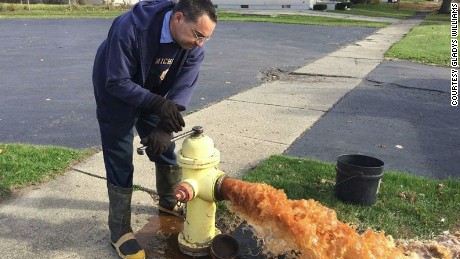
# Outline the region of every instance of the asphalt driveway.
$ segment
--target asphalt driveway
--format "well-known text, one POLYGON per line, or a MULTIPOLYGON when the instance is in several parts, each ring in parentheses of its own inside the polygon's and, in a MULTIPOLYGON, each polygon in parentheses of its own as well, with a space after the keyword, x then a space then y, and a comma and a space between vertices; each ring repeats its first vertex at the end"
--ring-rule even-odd
MULTIPOLYGON (((0 143, 23 143, 56 145, 77 148, 96 147, 100 145, 98 125, 95 116, 95 107, 92 89, 91 76, 94 55, 99 44, 105 37, 112 21, 111 19, 3 19, 0 24, 0 108, 0 143)), ((343 46, 369 35, 376 30, 372 28, 311 26, 257 23, 219 22, 211 41, 207 42, 208 53, 203 66, 198 88, 187 111, 193 111, 260 84, 265 76, 261 71, 279 68, 284 71, 290 71, 322 57, 343 46)))
POLYGON ((437 67, 404 61, 387 61, 382 63, 367 76, 356 88, 351 91, 315 124, 312 128, 297 139, 285 153, 287 155, 316 158, 323 161, 336 162, 337 157, 342 154, 364 154, 381 159, 385 164, 385 170, 394 170, 434 178, 460 178, 460 150, 456 147, 460 146, 460 113, 458 107, 450 107, 450 68, 437 67))

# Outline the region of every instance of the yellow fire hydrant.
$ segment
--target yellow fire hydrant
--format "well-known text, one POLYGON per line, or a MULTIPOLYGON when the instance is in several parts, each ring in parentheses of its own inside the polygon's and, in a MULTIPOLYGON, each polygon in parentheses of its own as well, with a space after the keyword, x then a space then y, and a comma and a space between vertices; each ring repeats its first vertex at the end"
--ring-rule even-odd
POLYGON ((182 230, 178 236, 179 249, 186 255, 195 256, 204 256, 209 255, 210 242, 220 231, 215 227, 216 201, 223 200, 220 194, 220 185, 225 177, 224 173, 216 168, 220 160, 220 153, 215 147, 211 138, 203 134, 203 129, 199 125, 193 128, 194 133, 183 141, 182 149, 178 153, 178 163, 183 172, 183 180, 175 187, 175 194, 178 201, 186 203, 186 215, 182 230))

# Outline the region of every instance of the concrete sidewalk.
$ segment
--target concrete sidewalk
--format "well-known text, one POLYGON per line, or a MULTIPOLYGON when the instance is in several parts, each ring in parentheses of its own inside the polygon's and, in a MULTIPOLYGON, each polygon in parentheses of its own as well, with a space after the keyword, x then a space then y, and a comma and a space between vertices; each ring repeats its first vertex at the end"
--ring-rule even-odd
MULTIPOLYGON (((360 41, 345 47, 296 71, 284 79, 264 84, 229 98, 185 117, 188 130, 197 125, 203 126, 206 134, 214 140, 216 147, 221 153, 220 168, 230 176, 240 178, 249 170, 271 155, 283 153, 297 137, 309 129, 349 91, 359 84, 383 59, 383 53, 393 44, 402 38, 414 26, 421 22, 421 18, 401 21, 381 30, 360 41)), ((108 206, 104 168, 101 152, 75 166, 73 170, 56 179, 35 188, 22 196, 1 205, 0 210, 0 246, 3 258, 116 258, 116 254, 110 246, 108 240, 107 216, 108 206)), ((133 212, 132 222, 134 231, 141 229, 156 210, 156 203, 149 193, 144 191, 135 191, 132 202, 133 212)), ((135 184, 153 189, 155 185, 154 172, 146 156, 135 155, 135 184)), ((135 148, 139 146, 136 138, 135 148)))

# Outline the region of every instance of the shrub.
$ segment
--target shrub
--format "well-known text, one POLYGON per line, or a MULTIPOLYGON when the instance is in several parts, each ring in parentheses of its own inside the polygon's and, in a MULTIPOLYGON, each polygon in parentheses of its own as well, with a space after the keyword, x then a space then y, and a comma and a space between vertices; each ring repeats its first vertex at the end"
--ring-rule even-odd
POLYGON ((316 4, 313 6, 313 10, 325 10, 327 9, 327 5, 325 4, 316 4))
POLYGON ((13 4, 2 4, 0 8, 0 11, 11 12, 17 11, 16 10, 16 6, 13 4))
POLYGON ((352 0, 350 1, 354 4, 364 4, 371 3, 372 0, 352 0))

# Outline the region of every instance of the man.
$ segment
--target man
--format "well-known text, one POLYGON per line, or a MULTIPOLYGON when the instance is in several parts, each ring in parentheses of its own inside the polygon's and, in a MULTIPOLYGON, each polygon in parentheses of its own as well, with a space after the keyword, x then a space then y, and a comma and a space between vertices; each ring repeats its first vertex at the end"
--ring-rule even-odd
POLYGON ((102 43, 97 52, 93 70, 93 81, 104 160, 107 176, 107 185, 109 197, 109 217, 108 221, 112 244, 122 258, 145 258, 145 252, 136 241, 130 225, 133 172, 133 140, 135 127, 144 145, 148 146, 146 152, 150 160, 155 163, 157 188, 160 211, 176 215, 180 213, 173 191, 174 186, 181 178, 181 171, 176 164, 175 145, 171 141, 172 133, 181 131, 185 124, 180 112, 184 111, 190 100, 198 78, 199 69, 204 57, 203 43, 208 40, 215 28, 217 21, 215 10, 211 0, 181 0, 177 3, 165 0, 139 2, 129 11, 116 18, 109 31, 107 39, 102 43))

